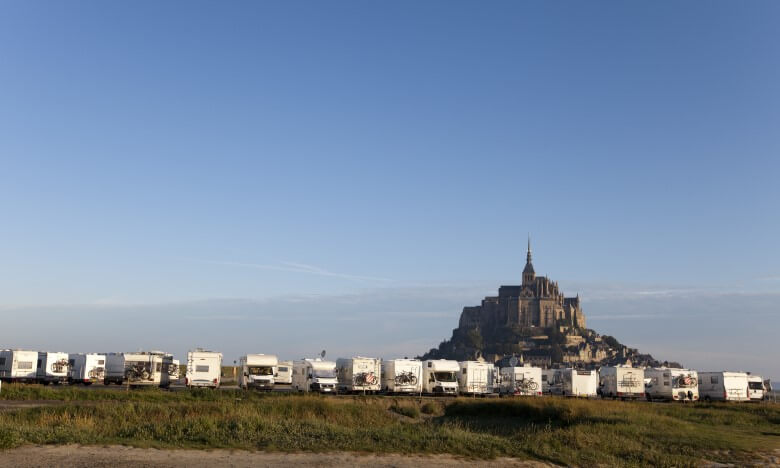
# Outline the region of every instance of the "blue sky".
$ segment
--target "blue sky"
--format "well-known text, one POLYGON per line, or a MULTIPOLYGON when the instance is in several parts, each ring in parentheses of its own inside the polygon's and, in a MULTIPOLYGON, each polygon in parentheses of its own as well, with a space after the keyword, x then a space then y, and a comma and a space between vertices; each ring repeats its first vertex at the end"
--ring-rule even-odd
POLYGON ((0 332, 0 346, 55 347, 111 346, 167 348, 179 353, 196 344, 223 349, 229 356, 252 350, 296 357, 326 348, 345 353, 416 355, 449 336, 462 307, 520 279, 527 232, 533 236, 536 271, 558 280, 565 292, 582 294, 590 326, 661 357, 703 366, 755 369, 780 377, 780 367, 769 358, 780 323, 776 299, 780 299, 779 201, 780 147, 780 4, 733 2, 396 2, 386 5, 361 2, 132 2, 2 2, 0 15, 0 313, 12 319, 0 332), (182 336, 148 330, 155 318, 182 327, 182 336), (129 320, 121 331, 105 325, 135 314, 149 318, 145 326, 129 320), (723 353, 724 338, 740 349, 723 353))

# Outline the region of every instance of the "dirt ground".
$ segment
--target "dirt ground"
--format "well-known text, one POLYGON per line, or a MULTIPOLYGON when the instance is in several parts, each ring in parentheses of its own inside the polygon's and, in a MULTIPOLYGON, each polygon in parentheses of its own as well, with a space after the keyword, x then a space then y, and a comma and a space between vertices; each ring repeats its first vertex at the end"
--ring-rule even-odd
POLYGON ((310 467, 334 466, 415 468, 421 466, 428 468, 460 466, 465 467, 510 467, 539 468, 555 466, 539 462, 503 458, 487 461, 466 460, 445 455, 419 456, 360 454, 340 452, 320 454, 316 453, 295 453, 291 454, 224 450, 166 450, 133 448, 122 446, 99 446, 60 445, 56 446, 28 446, 0 452, 0 466, 27 467, 48 467, 52 466, 125 468, 130 467, 251 467, 283 467, 292 465, 310 467))

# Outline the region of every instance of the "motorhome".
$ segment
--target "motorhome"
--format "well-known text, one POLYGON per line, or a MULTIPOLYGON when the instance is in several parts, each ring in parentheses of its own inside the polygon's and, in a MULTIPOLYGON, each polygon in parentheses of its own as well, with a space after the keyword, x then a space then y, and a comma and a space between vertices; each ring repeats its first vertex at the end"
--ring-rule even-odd
POLYGON ((568 368, 564 369, 560 369, 557 375, 560 382, 560 395, 576 397, 583 397, 587 398, 596 397, 598 389, 599 379, 598 373, 594 370, 588 370, 568 368))
POLYGON ((277 374, 275 378, 275 386, 284 385, 292 385, 293 365, 293 361, 279 361, 278 367, 277 374))
POLYGON ((303 392, 335 393, 337 384, 336 363, 332 361, 327 361, 318 358, 314 359, 305 359, 294 362, 293 366, 292 385, 293 389, 303 392))
POLYGON ((0 351, 0 380, 8 382, 16 381, 19 382, 31 382, 36 380, 38 353, 37 351, 18 350, 11 350, 7 349, 0 351))
POLYGON ((56 384, 67 383, 69 376, 69 363, 68 354, 63 352, 38 352, 36 380, 40 383, 47 385, 52 383, 56 384))
POLYGON ((458 383, 459 393, 470 395, 478 395, 493 394, 494 375, 495 367, 493 364, 479 361, 463 361, 459 362, 458 383))
POLYGON ((199 387, 218 388, 220 384, 221 378, 222 354, 220 353, 199 348, 188 352, 187 357, 187 367, 185 380, 185 384, 189 387, 199 387))
POLYGON ((725 401, 748 401, 748 374, 743 372, 699 372, 699 392, 701 399, 708 401, 714 400, 725 401))
POLYGON ((645 394, 644 383, 644 370, 639 368, 635 368, 628 366, 621 365, 619 366, 607 366, 599 368, 599 393, 602 398, 612 398, 629 399, 644 398, 645 394))
POLYGON ((113 383, 120 385, 125 384, 132 386, 160 386, 162 379, 164 362, 169 355, 160 351, 137 351, 139 352, 117 353, 106 353, 106 367, 104 383, 106 385, 113 383))
POLYGON ((439 359, 441 360, 429 360, 423 361, 423 393, 439 395, 457 395, 458 391, 458 386, 457 373, 461 369, 457 361, 439 359))
POLYGON ((381 372, 382 390, 387 393, 393 394, 398 393, 403 393, 418 394, 422 392, 422 362, 419 360, 405 359, 393 359, 382 361, 381 366, 381 372))
POLYGON ((649 401, 654 400, 679 401, 698 401, 699 395, 698 375, 697 371, 688 369, 659 367, 661 368, 645 368, 644 373, 646 382, 645 387, 646 397, 649 401))
POLYGON ((501 389, 500 393, 504 395, 512 395, 535 396, 542 395, 542 368, 531 366, 527 364, 523 366, 505 367, 501 368, 501 389))
POLYGON ((273 355, 257 354, 248 354, 240 358, 239 363, 239 370, 238 383, 240 388, 245 389, 251 388, 269 391, 273 389, 279 363, 277 356, 273 355))
POLYGON ((69 370, 69 374, 68 379, 71 384, 77 384, 90 385, 94 383, 103 383, 105 378, 106 356, 102 354, 88 353, 68 354, 69 370))
POLYGON ((377 393, 380 389, 381 363, 380 359, 374 358, 357 356, 350 358, 339 358, 336 362, 336 371, 338 383, 337 390, 343 393, 377 393))
POLYGON ((169 388, 171 385, 180 383, 181 366, 179 360, 174 359, 172 355, 166 355, 163 359, 163 366, 160 385, 163 388, 169 388))
POLYGON ((760 375, 748 374, 748 396, 750 401, 762 401, 765 397, 765 391, 763 379, 760 375))

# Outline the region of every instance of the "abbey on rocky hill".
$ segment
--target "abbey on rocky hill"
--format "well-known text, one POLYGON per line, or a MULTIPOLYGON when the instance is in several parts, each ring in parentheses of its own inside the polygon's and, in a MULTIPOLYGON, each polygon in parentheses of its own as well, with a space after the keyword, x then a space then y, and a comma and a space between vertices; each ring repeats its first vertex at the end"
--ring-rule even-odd
POLYGON ((585 318, 582 311, 579 296, 566 298, 559 289, 557 283, 544 276, 536 276, 532 263, 532 256, 529 238, 527 254, 527 262, 523 271, 522 286, 500 286, 497 296, 484 297, 480 306, 464 307, 458 327, 463 329, 477 327, 488 329, 498 326, 512 326, 549 328, 564 326, 578 328, 585 328, 585 318))

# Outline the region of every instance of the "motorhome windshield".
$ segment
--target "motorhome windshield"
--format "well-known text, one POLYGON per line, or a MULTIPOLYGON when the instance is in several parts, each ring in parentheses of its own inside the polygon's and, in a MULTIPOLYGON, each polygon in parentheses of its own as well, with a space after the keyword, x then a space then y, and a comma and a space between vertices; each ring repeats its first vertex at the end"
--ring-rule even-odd
POLYGON ((249 375, 258 376, 268 376, 273 375, 273 367, 263 366, 256 366, 254 367, 249 367, 248 371, 249 375))
POLYGON ((748 382, 748 388, 751 390, 763 390, 763 383, 761 382, 748 382))
POLYGON ((436 381, 441 382, 456 382, 456 377, 455 372, 434 372, 433 374, 436 381))
POLYGON ((335 370, 331 369, 316 369, 312 372, 314 376, 320 378, 336 378, 336 375, 335 370))

